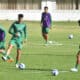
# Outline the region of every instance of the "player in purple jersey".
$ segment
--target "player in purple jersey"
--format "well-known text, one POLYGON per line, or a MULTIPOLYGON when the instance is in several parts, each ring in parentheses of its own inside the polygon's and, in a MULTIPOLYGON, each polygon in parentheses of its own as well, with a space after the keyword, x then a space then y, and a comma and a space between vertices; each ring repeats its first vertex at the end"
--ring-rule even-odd
POLYGON ((51 28, 51 27, 52 22, 51 15, 48 11, 48 7, 46 7, 48 6, 44 7, 44 12, 42 14, 41 21, 42 31, 42 35, 44 39, 46 42, 47 43, 51 42, 52 41, 48 41, 48 35, 49 31, 51 28))

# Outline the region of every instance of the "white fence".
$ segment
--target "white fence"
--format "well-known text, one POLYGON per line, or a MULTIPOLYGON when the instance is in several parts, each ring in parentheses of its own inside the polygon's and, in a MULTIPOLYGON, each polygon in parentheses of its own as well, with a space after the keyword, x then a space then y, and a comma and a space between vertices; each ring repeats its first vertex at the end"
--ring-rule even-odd
MULTIPOLYGON (((40 21, 41 17, 41 15, 42 11, 40 10, 0 10, 0 20, 17 20, 17 16, 19 13, 23 13, 24 15, 24 20, 33 21, 40 21)), ((70 10, 72 11, 68 10, 53 10, 55 11, 51 12, 53 21, 76 21, 80 19, 80 11, 78 10, 70 10)))

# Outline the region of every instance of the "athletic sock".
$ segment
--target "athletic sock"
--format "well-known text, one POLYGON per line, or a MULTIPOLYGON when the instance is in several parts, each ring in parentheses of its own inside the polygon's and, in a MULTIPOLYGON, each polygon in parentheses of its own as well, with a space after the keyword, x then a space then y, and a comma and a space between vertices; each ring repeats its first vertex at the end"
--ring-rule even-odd
POLYGON ((18 64, 18 60, 16 60, 16 64, 18 64))
POLYGON ((77 69, 78 68, 78 64, 76 62, 75 68, 77 69))
POLYGON ((9 56, 7 56, 7 59, 11 59, 11 57, 9 56))

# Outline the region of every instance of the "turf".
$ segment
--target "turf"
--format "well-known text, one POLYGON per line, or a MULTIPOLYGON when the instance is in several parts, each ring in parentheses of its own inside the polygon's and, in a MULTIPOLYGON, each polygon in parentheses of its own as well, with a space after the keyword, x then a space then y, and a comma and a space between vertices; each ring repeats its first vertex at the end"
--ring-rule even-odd
MULTIPOLYGON (((74 73, 69 71, 70 69, 70 68, 74 67, 76 58, 76 53, 77 53, 80 40, 80 28, 77 23, 78 22, 54 22, 52 26, 52 29, 49 34, 50 37, 49 38, 50 40, 55 41, 63 45, 54 45, 45 46, 44 43, 45 43, 41 35, 41 30, 40 23, 38 22, 27 22, 25 21, 26 25, 27 23, 28 31, 28 39, 26 44, 24 44, 22 52, 21 61, 19 62, 23 62, 26 66, 26 69, 24 70, 20 70, 15 68, 15 61, 13 63, 11 63, 3 62, 0 58, 0 80, 79 80, 80 78, 80 71, 76 73, 74 73), (58 69, 60 71, 68 71, 70 72, 59 72, 61 73, 57 76, 53 76, 51 73, 52 69, 58 69), (70 40, 68 37, 69 34, 73 34, 74 36, 74 38, 70 40)), ((14 21, 0 21, 0 24, 4 26, 7 32, 9 30, 10 24, 14 21)), ((14 59, 15 60, 16 54, 16 48, 14 48, 11 53, 11 55, 14 59)), ((9 41, 11 37, 8 33, 7 33, 6 44, 6 50, 9 41)), ((2 56, 1 54, 0 57, 2 56)))

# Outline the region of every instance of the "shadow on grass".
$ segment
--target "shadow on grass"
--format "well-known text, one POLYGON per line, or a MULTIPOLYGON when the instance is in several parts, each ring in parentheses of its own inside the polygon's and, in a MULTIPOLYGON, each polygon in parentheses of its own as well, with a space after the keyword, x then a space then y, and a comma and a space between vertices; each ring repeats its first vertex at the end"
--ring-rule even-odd
POLYGON ((25 55, 36 56, 74 56, 76 55, 68 54, 59 54, 61 55, 55 54, 22 54, 25 55))
POLYGON ((33 71, 52 71, 52 69, 48 69, 38 68, 27 68, 24 70, 33 71))

